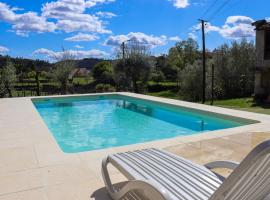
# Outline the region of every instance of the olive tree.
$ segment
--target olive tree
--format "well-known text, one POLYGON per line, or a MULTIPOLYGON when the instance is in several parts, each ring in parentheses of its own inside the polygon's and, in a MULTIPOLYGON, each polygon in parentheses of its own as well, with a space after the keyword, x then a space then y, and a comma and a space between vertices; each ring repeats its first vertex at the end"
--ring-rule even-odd
POLYGON ((66 94, 69 92, 69 88, 72 86, 72 82, 73 74, 75 67, 74 56, 71 52, 63 50, 56 58, 58 62, 55 63, 52 72, 52 78, 59 84, 62 91, 62 93, 66 94))
POLYGON ((222 94, 220 95, 224 98, 240 97, 249 96, 252 94, 254 86, 254 78, 255 56, 255 47, 253 43, 244 39, 239 42, 234 41, 230 46, 226 44, 219 46, 214 52, 214 62, 216 74, 216 84, 220 89, 222 94))
POLYGON ((4 97, 9 96, 7 97, 12 97, 12 91, 14 90, 14 86, 16 82, 17 78, 16 77, 16 70, 12 62, 11 61, 7 61, 6 65, 1 69, 0 70, 0 97, 4 97))
POLYGON ((150 58, 150 54, 147 46, 143 45, 136 41, 133 41, 126 46, 125 57, 115 62, 114 69, 115 81, 118 86, 123 87, 128 90, 132 90, 132 91, 137 93, 140 92, 144 92, 146 88, 148 80, 149 80, 151 71, 153 64, 153 63, 150 58))

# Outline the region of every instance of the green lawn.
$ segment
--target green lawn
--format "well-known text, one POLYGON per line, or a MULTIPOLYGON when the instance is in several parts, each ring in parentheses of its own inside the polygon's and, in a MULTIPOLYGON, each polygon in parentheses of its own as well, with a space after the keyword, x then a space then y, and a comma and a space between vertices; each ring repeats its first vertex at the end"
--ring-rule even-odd
MULTIPOLYGON (((270 105, 265 104, 263 105, 257 105, 252 101, 254 100, 250 97, 251 98, 243 98, 224 100, 220 100, 214 101, 214 106, 218 106, 222 107, 235 109, 247 111, 253 112, 257 113, 268 114, 270 115, 270 105)), ((210 102, 206 102, 209 104, 210 104, 210 102)))
POLYGON ((167 91, 155 92, 147 93, 147 95, 159 97, 174 99, 179 99, 179 97, 176 92, 169 90, 167 91))
POLYGON ((94 81, 93 80, 92 78, 78 77, 74 77, 73 79, 73 83, 76 84, 82 85, 86 85, 94 81))
MULTIPOLYGON (((253 98, 251 97, 247 98, 240 98, 224 100, 215 100, 214 102, 214 106, 216 106, 234 109, 252 112, 265 114, 269 114, 270 116, 270 105, 257 105, 253 102, 253 98)), ((147 94, 150 95, 160 97, 175 99, 180 99, 180 97, 175 92, 171 91, 161 91, 163 92, 149 93, 147 94)), ((210 105, 210 101, 207 101, 206 104, 210 105)))

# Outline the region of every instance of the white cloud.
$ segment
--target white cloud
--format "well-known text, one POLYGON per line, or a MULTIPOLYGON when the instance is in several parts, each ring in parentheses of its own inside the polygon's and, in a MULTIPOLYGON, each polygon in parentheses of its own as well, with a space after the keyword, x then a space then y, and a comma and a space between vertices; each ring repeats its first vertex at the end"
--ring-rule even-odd
POLYGON ((118 16, 114 14, 115 13, 109 12, 102 12, 100 11, 95 14, 98 16, 104 18, 112 18, 118 16))
MULTIPOLYGON (((255 21, 251 18, 246 16, 229 16, 226 20, 224 25, 220 26, 215 26, 210 23, 206 23, 205 28, 206 33, 211 32, 216 32, 220 34, 223 38, 230 39, 239 39, 245 37, 254 37, 255 35, 254 27, 250 24, 255 21)), ((191 28, 191 32, 189 34, 191 38, 197 37, 196 33, 200 30, 201 30, 201 24, 197 24, 199 25, 196 25, 191 28)))
POLYGON ((64 39, 67 41, 79 42, 82 41, 94 41, 98 39, 99 39, 99 37, 95 35, 89 34, 78 33, 78 34, 71 37, 64 39))
POLYGON ((226 21, 225 24, 232 24, 236 25, 241 23, 242 24, 250 24, 254 22, 255 21, 251 18, 246 16, 229 16, 226 21))
POLYGON ((99 3, 113 2, 110 0, 91 0, 87 1, 83 0, 60 0, 44 4, 42 8, 42 16, 51 19, 57 19, 57 25, 58 29, 67 32, 82 31, 87 32, 106 33, 110 33, 112 32, 106 29, 103 24, 103 21, 96 16, 89 14, 85 13, 86 9, 94 6, 99 3))
POLYGON ((33 55, 41 55, 51 60, 58 60, 63 57, 63 54, 67 53, 76 59, 90 58, 103 58, 109 55, 105 52, 100 50, 95 50, 97 49, 82 51, 84 50, 67 50, 66 52, 62 51, 57 52, 43 48, 39 49, 38 49, 33 52, 33 55))
POLYGON ((237 39, 244 37, 254 37, 255 35, 254 27, 250 24, 255 21, 251 18, 244 16, 231 16, 229 17, 228 17, 225 23, 225 25, 220 28, 219 32, 222 36, 226 38, 237 39))
POLYGON ((92 7, 98 4, 101 4, 113 2, 116 0, 87 0, 85 3, 88 8, 92 7))
POLYGON ((170 37, 169 40, 171 41, 178 42, 182 40, 179 36, 172 36, 174 37, 170 37))
MULTIPOLYGON (((21 11, 21 8, 13 7, 10 6, 5 3, 0 2, 0 21, 3 21, 12 25, 12 31, 21 36, 27 36, 31 32, 35 32, 40 33, 60 31, 69 32, 91 32, 103 34, 107 33, 111 33, 111 31, 106 29, 105 24, 98 16, 87 14, 86 10, 98 4, 102 4, 112 2, 115 0, 58 0, 43 4, 41 11, 41 15, 35 12, 31 12, 17 13, 17 11, 21 11)), ((107 13, 107 16, 112 15, 112 13, 107 13)))
POLYGON ((78 49, 83 49, 85 47, 78 45, 73 46, 78 49))
POLYGON ((185 8, 189 6, 190 5, 189 0, 168 0, 174 3, 172 4, 177 8, 185 8))
POLYGON ((255 35, 254 27, 250 24, 255 21, 251 18, 246 16, 231 16, 229 17, 228 17, 224 25, 220 27, 216 26, 212 26, 210 23, 207 27, 208 31, 210 32, 212 31, 217 32, 223 37, 229 39, 239 39, 245 37, 254 37, 255 35))
POLYGON ((28 12, 21 14, 17 14, 14 12, 14 8, 12 8, 6 4, 0 2, 0 20, 12 24, 12 28, 14 32, 15 32, 19 35, 27 36, 29 32, 33 31, 34 32, 42 33, 47 32, 53 32, 55 31, 57 27, 56 27, 55 23, 47 21, 47 19, 41 16, 34 12, 28 12))
POLYGON ((17 7, 13 7, 13 8, 10 9, 15 12, 16 11, 23 11, 25 9, 17 7))
MULTIPOLYGON (((94 20, 84 21, 66 20, 59 20, 57 24, 58 28, 65 31, 65 32, 71 32, 81 31, 86 32, 91 32, 103 34, 108 34, 112 32, 108 30, 107 30, 102 27, 102 23, 98 20, 96 20, 92 18, 94 20)), ((86 16, 85 16, 86 18, 88 17, 86 16)), ((90 16, 89 18, 91 18, 90 16)))
POLYGON ((188 34, 188 38, 190 38, 194 40, 197 40, 197 35, 194 33, 192 32, 188 34))
POLYGON ((163 35, 164 36, 159 36, 159 37, 151 35, 147 35, 143 33, 139 32, 130 32, 129 34, 125 35, 121 35, 111 36, 105 41, 105 45, 116 46, 122 45, 120 44, 123 42, 129 40, 135 41, 143 44, 152 48, 157 46, 161 46, 166 44, 167 40, 167 37, 163 35))
POLYGON ((2 46, 0 46, 0 54, 4 54, 8 52, 10 50, 6 47, 2 46))

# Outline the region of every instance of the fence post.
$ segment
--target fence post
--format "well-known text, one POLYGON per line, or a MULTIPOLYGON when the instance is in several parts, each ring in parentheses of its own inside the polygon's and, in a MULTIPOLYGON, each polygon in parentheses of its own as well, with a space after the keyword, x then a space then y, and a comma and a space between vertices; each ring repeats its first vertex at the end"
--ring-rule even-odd
POLYGON ((214 64, 212 64, 212 68, 211 72, 212 70, 211 78, 212 76, 211 80, 212 84, 211 82, 211 105, 213 105, 214 101, 214 64))
POLYGON ((40 73, 39 71, 36 71, 36 77, 35 75, 36 83, 36 90, 37 96, 40 96, 40 83, 39 79, 40 73))

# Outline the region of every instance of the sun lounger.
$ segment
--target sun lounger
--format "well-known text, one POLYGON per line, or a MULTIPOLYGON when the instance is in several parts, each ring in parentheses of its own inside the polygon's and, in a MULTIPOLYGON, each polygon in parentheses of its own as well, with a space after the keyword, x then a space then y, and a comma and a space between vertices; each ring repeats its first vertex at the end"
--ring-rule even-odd
POLYGON ((106 188, 109 194, 114 200, 123 199, 142 199, 146 198, 156 200, 219 200, 264 200, 270 192, 270 141, 266 141, 259 145, 252 151, 248 155, 240 164, 228 161, 220 161, 209 163, 203 166, 197 164, 168 152, 156 149, 147 149, 109 155, 102 161, 102 173, 106 188), (110 179, 107 167, 108 164, 111 164, 119 170, 128 180, 124 185, 119 188, 115 188, 110 179), (226 168, 234 170, 227 179, 211 171, 216 168, 226 168))

